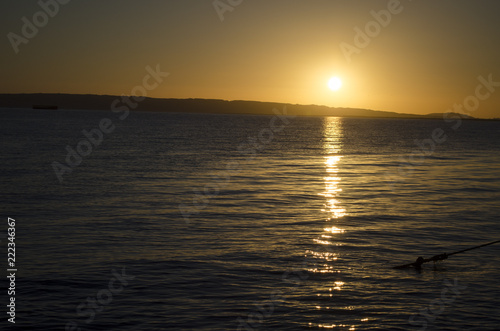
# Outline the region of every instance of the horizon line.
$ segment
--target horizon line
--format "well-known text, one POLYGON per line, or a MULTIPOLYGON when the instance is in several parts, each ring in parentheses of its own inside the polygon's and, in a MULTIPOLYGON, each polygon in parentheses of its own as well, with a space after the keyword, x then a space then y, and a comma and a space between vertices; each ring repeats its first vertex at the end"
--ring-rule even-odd
MULTIPOLYGON (((145 99, 162 100, 203 100, 212 101, 235 102, 247 102, 264 103, 310 107, 322 107, 330 109, 359 110, 364 110, 376 112, 391 113, 399 115, 408 116, 423 117, 433 115, 446 114, 448 113, 462 115, 464 119, 495 120, 500 120, 500 118, 493 117, 489 118, 475 117, 465 114, 454 112, 435 112, 423 114, 408 113, 357 107, 353 107, 331 106, 319 104, 304 104, 285 102, 270 101, 254 100, 232 99, 205 98, 193 97, 182 98, 176 97, 160 97, 140 96, 145 99)), ((133 95, 122 94, 122 95, 107 94, 85 93, 48 92, 24 92, 20 93, 0 93, 0 96, 13 95, 55 95, 78 96, 114 97, 118 98, 124 96, 133 97, 133 95)), ((0 106, 2 108, 10 108, 4 106, 0 106)), ((364 116, 353 116, 354 117, 366 117, 364 116)), ((323 115, 312 115, 315 116, 325 116, 323 115)), ((18 106, 13 108, 19 108, 18 106)), ((335 114, 330 116, 336 116, 335 114)))

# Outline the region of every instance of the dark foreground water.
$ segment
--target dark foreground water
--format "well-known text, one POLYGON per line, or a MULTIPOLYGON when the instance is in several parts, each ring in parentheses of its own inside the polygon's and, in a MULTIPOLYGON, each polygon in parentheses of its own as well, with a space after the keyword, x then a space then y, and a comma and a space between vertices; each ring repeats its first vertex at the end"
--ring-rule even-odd
POLYGON ((269 116, 195 115, 160 113, 132 113, 123 121, 109 111, 45 111, 0 110, 1 158, 2 273, 7 276, 7 217, 15 219, 16 237, 15 326, 8 321, 9 283, 2 276, 0 329, 11 330, 254 330, 499 330, 500 321, 500 244, 462 253, 436 264, 426 264, 422 270, 392 270, 391 266, 500 239, 500 122, 481 121, 326 118, 283 118, 269 116), (96 134, 100 121, 106 134, 96 134), (73 149, 85 156, 69 155, 73 149))

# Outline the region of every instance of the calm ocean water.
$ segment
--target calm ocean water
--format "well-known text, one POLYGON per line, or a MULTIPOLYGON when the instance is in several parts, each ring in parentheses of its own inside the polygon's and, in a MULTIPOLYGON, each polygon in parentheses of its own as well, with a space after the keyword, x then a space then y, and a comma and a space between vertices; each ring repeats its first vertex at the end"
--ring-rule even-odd
MULTIPOLYGON (((391 269, 396 265, 412 262, 419 256, 429 257, 500 239, 500 122, 482 121, 377 119, 252 116, 133 112, 122 121, 109 111, 0 110, 1 146, 1 215, 16 219, 16 326, 7 321, 7 279, 1 280, 2 329, 37 330, 281 330, 499 330, 500 320, 500 244, 452 256, 444 262, 425 264, 422 271, 391 269), (110 118, 115 128, 97 146, 85 143, 83 131, 92 132, 103 118, 110 118), (67 146, 85 154, 79 165, 67 166, 67 146), (53 161, 68 167, 60 182, 53 168, 53 161)), ((6 270, 7 241, 4 234, 1 240, 3 266, 6 270)))

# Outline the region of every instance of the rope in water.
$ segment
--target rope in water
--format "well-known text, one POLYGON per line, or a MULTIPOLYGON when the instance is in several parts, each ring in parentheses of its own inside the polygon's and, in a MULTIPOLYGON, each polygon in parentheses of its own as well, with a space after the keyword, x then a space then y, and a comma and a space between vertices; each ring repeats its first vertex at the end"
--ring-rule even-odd
POLYGON ((497 240, 492 242, 465 249, 451 253, 447 254, 447 253, 436 255, 430 258, 426 259, 420 257, 419 256, 415 262, 403 265, 392 267, 395 269, 401 269, 411 267, 420 268, 423 263, 431 262, 431 261, 435 262, 446 259, 450 256, 461 253, 471 250, 494 244, 500 242, 500 240, 497 240))

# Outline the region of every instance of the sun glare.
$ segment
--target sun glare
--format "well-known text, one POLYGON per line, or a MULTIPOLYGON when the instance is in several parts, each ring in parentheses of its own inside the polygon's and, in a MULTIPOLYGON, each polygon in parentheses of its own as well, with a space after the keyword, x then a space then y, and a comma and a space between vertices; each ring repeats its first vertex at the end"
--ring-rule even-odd
POLYGON ((332 77, 328 82, 328 88, 329 86, 330 90, 335 91, 339 90, 342 86, 342 82, 340 78, 338 77, 332 77))

